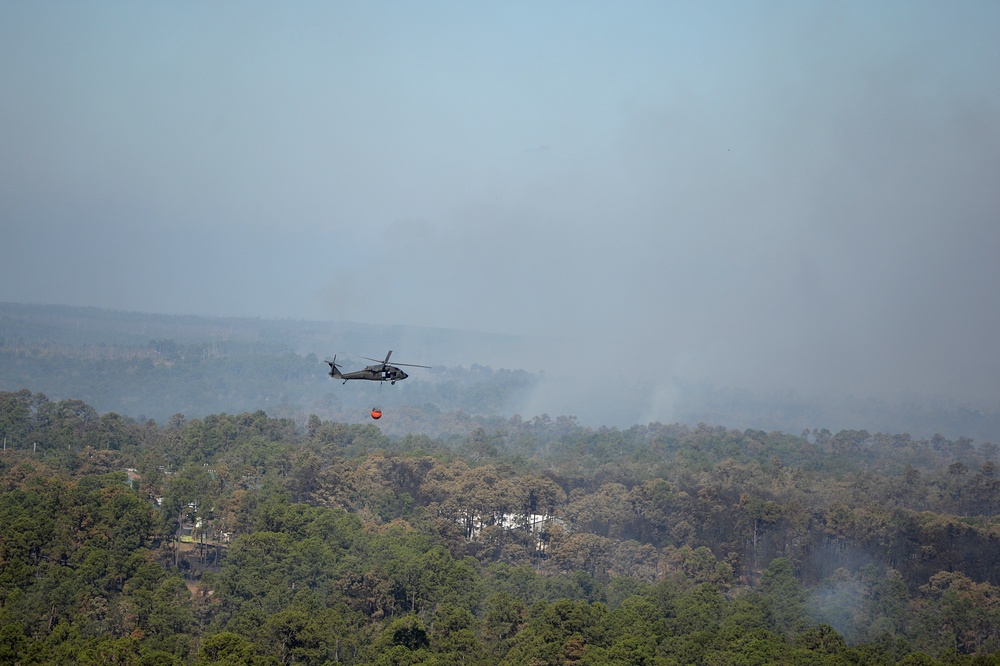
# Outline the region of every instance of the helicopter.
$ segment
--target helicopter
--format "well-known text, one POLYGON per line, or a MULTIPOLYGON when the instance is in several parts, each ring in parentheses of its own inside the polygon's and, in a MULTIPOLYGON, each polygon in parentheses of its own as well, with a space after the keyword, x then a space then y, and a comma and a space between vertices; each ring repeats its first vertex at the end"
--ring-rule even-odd
MULTIPOLYGON (((387 365, 393 350, 390 350, 383 361, 367 357, 360 357, 376 362, 376 364, 367 366, 362 370, 345 373, 340 372, 341 366, 336 363, 336 354, 333 361, 325 361, 330 367, 329 376, 343 380, 344 385, 348 380, 365 380, 383 382, 388 381, 392 384, 407 378, 408 374, 396 366, 387 365)), ((399 363, 398 365, 409 367, 431 368, 429 366, 399 363)))

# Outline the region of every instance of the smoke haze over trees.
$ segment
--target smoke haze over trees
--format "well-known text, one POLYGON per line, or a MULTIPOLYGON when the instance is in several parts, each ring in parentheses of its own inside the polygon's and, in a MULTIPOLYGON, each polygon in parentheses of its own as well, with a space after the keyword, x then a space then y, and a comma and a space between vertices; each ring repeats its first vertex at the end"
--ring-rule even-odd
POLYGON ((489 358, 429 359, 435 365, 543 370, 542 397, 525 411, 580 415, 594 425, 683 420, 689 385, 793 396, 805 410, 836 396, 887 402, 939 399, 973 412, 1000 410, 1000 289, 1000 225, 1000 90, 993 72, 1000 57, 997 3, 847 2, 600 3, 406 4, 388 9, 337 3, 291 7, 281 4, 74 5, 50 12, 47 2, 0 5, 0 88, 13 103, 0 105, 0 223, 0 280, 6 301, 189 315, 362 322, 387 326, 484 332, 527 340, 489 358))
MULTIPOLYGON (((0 304, 0 390, 34 389, 54 398, 81 398, 101 410, 164 421, 178 412, 194 418, 213 413, 265 410, 272 414, 301 419, 311 413, 348 422, 362 422, 376 403, 394 413, 381 424, 390 433, 424 432, 437 435, 432 425, 439 414, 455 412, 486 419, 519 415, 527 419, 543 414, 574 417, 583 425, 627 427, 646 422, 627 400, 638 386, 650 389, 645 366, 622 356, 574 359, 567 368, 495 367, 485 361, 546 344, 531 338, 446 330, 336 322, 169 316, 80 308, 0 304), (361 355, 381 357, 391 348, 396 359, 435 366, 417 370, 396 386, 356 381, 344 386, 327 376, 325 360, 339 353, 338 361, 358 369, 369 363, 361 355), (598 409, 590 409, 588 400, 564 402, 551 383, 566 382, 582 369, 588 371, 587 384, 623 381, 607 376, 608 368, 629 372, 630 391, 598 409)), ((798 394, 728 389, 690 381, 673 388, 671 421, 797 432, 815 428, 902 432, 926 438, 935 434, 1000 441, 1000 413, 974 410, 944 399, 868 400, 837 393, 798 394)))

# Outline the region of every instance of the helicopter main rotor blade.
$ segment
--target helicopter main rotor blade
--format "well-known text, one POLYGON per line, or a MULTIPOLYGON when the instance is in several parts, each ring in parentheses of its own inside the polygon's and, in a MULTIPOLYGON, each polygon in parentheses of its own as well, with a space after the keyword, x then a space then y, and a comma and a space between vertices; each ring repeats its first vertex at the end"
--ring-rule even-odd
POLYGON ((391 349, 386 355, 385 359, 381 360, 374 358, 361 356, 361 358, 385 365, 388 363, 389 358, 392 353, 391 349))
MULTIPOLYGON (((432 368, 432 366, 421 365, 415 364, 409 364, 396 362, 392 365, 397 366, 415 367, 426 368, 432 368)), ((360 357, 385 365, 387 365, 381 361, 367 357, 360 357)))
MULTIPOLYGON (((378 363, 379 363, 384 367, 388 365, 389 358, 393 352, 390 350, 384 360, 375 359, 375 358, 361 356, 361 358, 378 363)), ((398 366, 414 367, 427 368, 432 368, 430 366, 414 364, 398 363, 398 362, 393 365, 398 366)))

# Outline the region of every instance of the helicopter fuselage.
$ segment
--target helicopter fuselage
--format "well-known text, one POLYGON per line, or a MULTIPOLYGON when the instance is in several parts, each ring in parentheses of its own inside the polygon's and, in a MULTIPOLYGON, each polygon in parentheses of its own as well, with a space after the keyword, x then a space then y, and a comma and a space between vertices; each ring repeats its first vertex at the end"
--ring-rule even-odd
POLYGON ((377 381, 381 382, 388 381, 393 384, 396 382, 407 378, 408 374, 399 368, 394 366, 370 365, 361 370, 353 372, 343 373, 337 372, 336 375, 331 367, 330 375, 340 379, 344 382, 351 380, 360 380, 377 381))

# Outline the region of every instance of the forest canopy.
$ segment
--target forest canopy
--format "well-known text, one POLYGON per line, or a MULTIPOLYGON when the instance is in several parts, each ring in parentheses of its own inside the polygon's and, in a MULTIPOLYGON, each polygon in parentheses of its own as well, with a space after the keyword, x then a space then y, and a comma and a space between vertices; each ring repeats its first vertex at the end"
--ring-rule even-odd
POLYGON ((572 418, 499 419, 462 437, 387 436, 374 425, 270 417, 264 412, 172 418, 163 426, 24 390, 0 394, 0 614, 0 661, 20 663, 462 663, 466 664, 895 663, 905 658, 934 663, 992 663, 1000 645, 1000 545, 997 447, 991 443, 854 431, 785 433, 657 423, 624 429, 582 427, 572 418))

